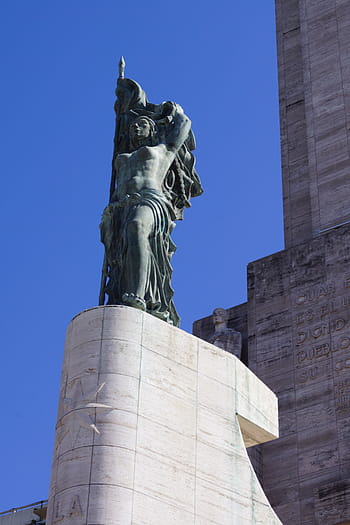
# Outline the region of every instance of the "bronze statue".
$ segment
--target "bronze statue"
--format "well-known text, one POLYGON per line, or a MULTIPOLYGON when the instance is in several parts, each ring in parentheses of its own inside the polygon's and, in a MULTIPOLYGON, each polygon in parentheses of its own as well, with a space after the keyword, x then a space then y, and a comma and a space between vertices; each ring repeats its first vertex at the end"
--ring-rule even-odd
POLYGON ((135 81, 124 78, 125 61, 121 58, 116 93, 116 128, 109 204, 104 211, 101 224, 101 239, 105 247, 105 255, 99 304, 105 304, 105 293, 108 297, 107 305, 124 304, 144 310, 178 327, 179 319, 172 300, 173 292, 171 285, 172 268, 170 262, 176 248, 170 236, 175 225, 174 221, 183 218, 184 207, 190 207, 190 198, 201 194, 203 190, 198 176, 194 168, 194 157, 191 151, 196 147, 190 121, 180 106, 173 102, 167 102, 157 105, 149 103, 145 93, 135 81))

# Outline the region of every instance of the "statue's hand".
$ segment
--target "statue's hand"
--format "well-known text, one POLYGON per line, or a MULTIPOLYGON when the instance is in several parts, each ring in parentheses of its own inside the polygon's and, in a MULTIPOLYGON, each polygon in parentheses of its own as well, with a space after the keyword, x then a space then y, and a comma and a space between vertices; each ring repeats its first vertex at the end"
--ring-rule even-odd
MULTIPOLYGON (((156 109, 154 113, 154 120, 161 122, 170 117, 170 119, 175 115, 177 109, 177 105, 173 102, 169 101, 165 102, 164 102, 156 107, 156 109)), ((169 120, 168 120, 169 123, 171 121, 169 120)))
POLYGON ((173 117, 171 116, 167 116, 157 121, 158 125, 165 125, 165 126, 169 124, 173 119, 173 117))

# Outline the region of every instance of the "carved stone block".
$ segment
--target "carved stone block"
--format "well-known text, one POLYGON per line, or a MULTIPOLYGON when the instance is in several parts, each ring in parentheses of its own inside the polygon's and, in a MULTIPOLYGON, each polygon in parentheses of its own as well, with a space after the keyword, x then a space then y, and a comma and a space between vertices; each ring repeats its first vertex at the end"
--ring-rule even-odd
POLYGON ((49 503, 47 525, 95 525, 100 522, 106 525, 148 525, 208 523, 222 525, 262 523, 280 524, 262 491, 244 447, 274 439, 278 434, 276 396, 234 356, 137 309, 124 306, 104 306, 83 312, 73 319, 67 333, 49 503))

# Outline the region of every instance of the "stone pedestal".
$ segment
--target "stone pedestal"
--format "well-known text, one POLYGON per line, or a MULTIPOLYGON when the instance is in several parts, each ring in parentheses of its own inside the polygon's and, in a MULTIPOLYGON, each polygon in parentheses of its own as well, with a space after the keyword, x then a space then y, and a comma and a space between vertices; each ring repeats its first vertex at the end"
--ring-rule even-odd
POLYGON ((220 349, 138 310, 121 306, 106 306, 87 310, 75 317, 68 328, 64 359, 48 512, 47 525, 172 525, 279 524, 256 478, 244 446, 269 441, 278 435, 277 400, 273 393, 235 357, 220 349))

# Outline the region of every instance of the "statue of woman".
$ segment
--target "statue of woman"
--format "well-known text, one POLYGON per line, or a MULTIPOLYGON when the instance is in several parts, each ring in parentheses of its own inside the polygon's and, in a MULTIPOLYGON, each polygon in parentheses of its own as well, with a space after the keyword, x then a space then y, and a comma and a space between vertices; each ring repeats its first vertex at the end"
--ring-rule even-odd
POLYGON ((175 248, 170 236, 175 225, 174 220, 182 218, 183 208, 189 206, 189 198, 200 194, 202 190, 198 177, 194 169, 194 158, 189 149, 194 142, 189 119, 178 104, 168 102, 158 105, 149 104, 140 86, 133 81, 119 77, 117 90, 118 100, 116 106, 117 120, 110 203, 104 211, 101 224, 101 239, 105 247, 105 259, 100 304, 104 304, 105 293, 109 294, 107 304, 123 304, 144 310, 178 327, 179 319, 172 300, 171 276, 172 272, 170 261, 175 248))

